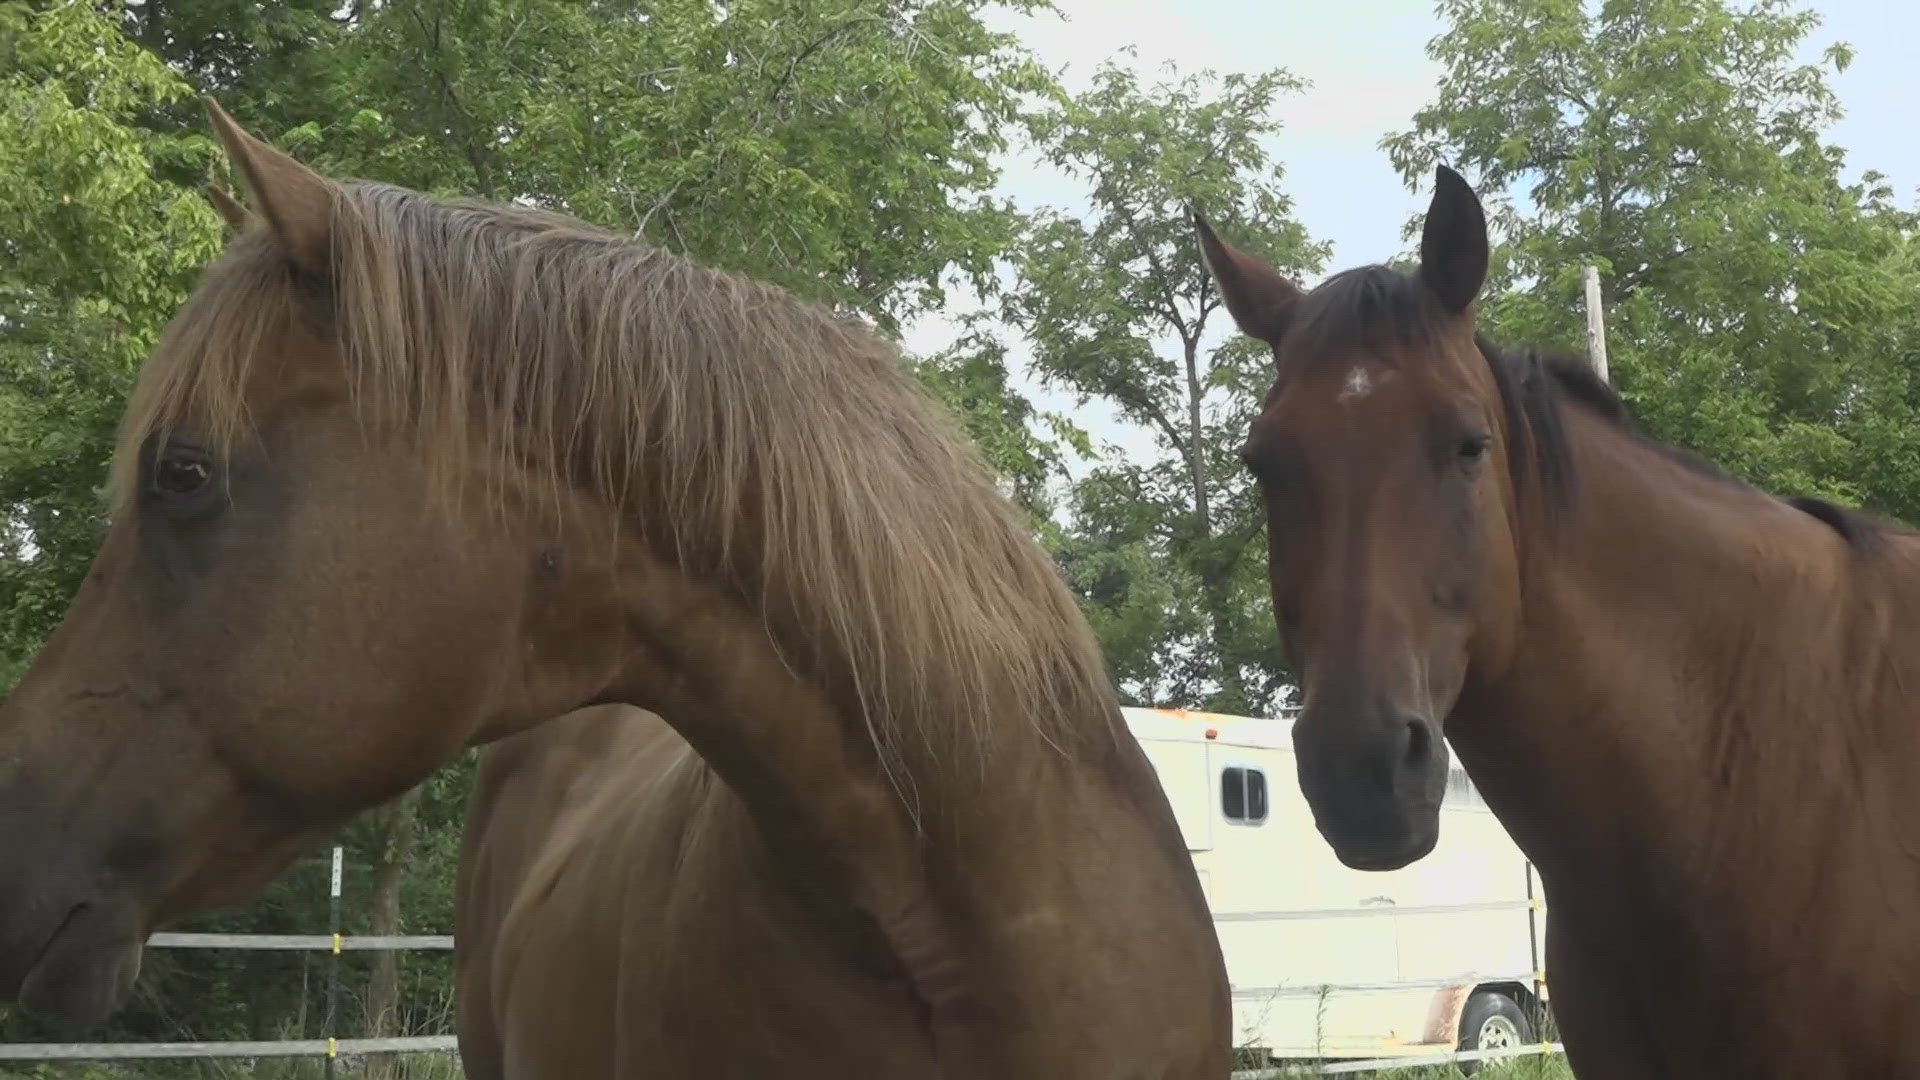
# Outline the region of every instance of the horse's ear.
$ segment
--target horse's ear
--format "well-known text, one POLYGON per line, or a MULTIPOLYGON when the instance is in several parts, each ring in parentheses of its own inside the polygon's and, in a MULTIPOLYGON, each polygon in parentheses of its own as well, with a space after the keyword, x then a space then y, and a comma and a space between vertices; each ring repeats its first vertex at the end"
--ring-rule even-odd
POLYGON ((1277 347, 1291 319, 1302 292, 1266 263, 1221 240, 1197 209, 1189 208, 1206 267, 1221 293, 1225 306, 1242 332, 1277 347))
POLYGON ((1489 264, 1489 245, 1485 213, 1475 193, 1460 175, 1444 165, 1436 166, 1436 187, 1424 224, 1421 246, 1420 278, 1450 312, 1463 313, 1484 286, 1489 264))
POLYGON ((236 231, 244 231, 250 223, 250 214, 223 188, 217 184, 208 186, 208 197, 229 227, 236 231))
POLYGON ((217 134, 245 178, 254 201, 298 267, 322 279, 329 277, 336 186, 280 151, 244 131, 211 97, 203 99, 217 134))

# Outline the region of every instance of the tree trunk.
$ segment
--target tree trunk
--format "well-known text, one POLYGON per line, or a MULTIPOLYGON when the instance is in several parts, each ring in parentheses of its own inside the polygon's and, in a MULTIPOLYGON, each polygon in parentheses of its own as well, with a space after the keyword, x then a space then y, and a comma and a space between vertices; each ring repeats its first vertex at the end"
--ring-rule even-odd
POLYGON ((1198 334, 1185 337, 1184 346, 1188 399, 1187 419, 1186 462, 1193 491, 1195 518, 1195 540, 1203 544, 1213 536, 1213 526, 1208 488, 1205 477, 1202 408, 1204 391, 1198 373, 1198 334))
POLYGON ((166 13, 162 0, 148 0, 144 6, 144 17, 141 22, 141 36, 143 43, 160 55, 166 55, 166 13))
MULTIPOLYGON (((371 909, 368 932, 376 936, 398 935, 401 924, 401 887, 414 845, 418 813, 425 785, 416 785, 386 809, 380 847, 374 856, 371 878, 371 909)), ((399 954, 392 949, 376 953, 367 999, 368 1029, 370 1037, 387 1037, 399 1034, 399 954)), ((396 1075, 400 1055, 375 1055, 367 1058, 367 1078, 382 1078, 396 1075)))
POLYGON ((1203 410, 1204 389, 1199 368, 1199 336, 1197 328, 1191 335, 1182 331, 1187 389, 1187 416, 1186 463, 1194 501, 1193 564, 1200 578, 1215 660, 1216 676, 1219 685, 1214 705, 1243 713, 1248 705, 1244 682, 1226 647, 1232 636, 1231 591, 1231 569, 1235 561, 1221 551, 1205 468, 1203 410))
POLYGON ((1231 571, 1226 569, 1227 561, 1215 555, 1208 558, 1202 574, 1202 585, 1219 686, 1213 706, 1214 710, 1240 714, 1249 713, 1251 705, 1242 673, 1228 647, 1234 635, 1232 604, 1231 571))

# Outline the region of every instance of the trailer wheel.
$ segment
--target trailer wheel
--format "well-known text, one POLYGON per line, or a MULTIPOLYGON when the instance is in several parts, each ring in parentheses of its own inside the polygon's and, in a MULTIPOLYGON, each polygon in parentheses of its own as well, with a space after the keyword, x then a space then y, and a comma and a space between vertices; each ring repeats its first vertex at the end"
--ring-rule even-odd
MULTIPOLYGON (((1461 1014, 1458 1048, 1463 1051, 1508 1049, 1531 1044, 1535 1039, 1534 1026, 1525 1009, 1509 993, 1493 989, 1481 989, 1472 994, 1461 1014)), ((1482 1069, 1483 1061, 1459 1062, 1460 1070, 1467 1075, 1473 1075, 1482 1069)))

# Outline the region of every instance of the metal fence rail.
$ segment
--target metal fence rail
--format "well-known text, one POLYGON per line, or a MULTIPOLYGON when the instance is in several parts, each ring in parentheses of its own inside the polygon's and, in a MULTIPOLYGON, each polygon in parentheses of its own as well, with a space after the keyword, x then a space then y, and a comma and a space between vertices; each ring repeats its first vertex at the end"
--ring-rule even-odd
MULTIPOLYGON (((318 1038, 275 1040, 197 1041, 131 1043, 0 1043, 0 1061, 119 1061, 175 1059, 325 1058, 330 1076, 336 1059, 371 1054, 420 1053, 457 1053, 457 1039, 452 1035, 375 1038, 318 1038)), ((347 935, 339 931, 344 852, 338 845, 331 852, 329 879, 329 917, 333 932, 322 934, 157 933, 150 936, 146 945, 157 948, 319 952, 331 954, 323 1032, 333 1030, 340 957, 346 952, 411 951, 450 951, 455 947, 452 935, 347 935)))
POLYGON ((95 1044, 68 1043, 0 1044, 0 1060, 45 1061, 83 1061, 206 1058, 341 1057, 378 1053, 449 1052, 458 1050, 455 1036, 253 1041, 178 1042, 95 1044))
POLYGON ((1334 1062, 1312 1067, 1288 1067, 1242 1070, 1231 1073, 1232 1080, 1287 1080, 1307 1072, 1314 1075, 1338 1075, 1481 1061, 1511 1060, 1528 1056, 1550 1056, 1565 1053, 1562 1044, 1555 1041, 1495 1050, 1465 1051, 1334 1062))
POLYGON ((1274 910, 1214 913, 1213 920, 1220 923, 1299 920, 1337 917, 1350 918, 1447 914, 1533 909, 1537 911, 1545 911, 1544 901, 1523 899, 1398 907, 1388 905, 1364 907, 1274 910))
MULTIPOLYGON (((1461 984, 1460 977, 1412 979, 1389 982, 1357 983, 1304 983, 1261 987, 1255 986, 1236 987, 1230 992, 1233 998, 1243 1000, 1304 996, 1317 996, 1324 993, 1374 993, 1405 989, 1440 989, 1461 984)), ((1514 974, 1484 973, 1473 979, 1477 983, 1516 983, 1524 985, 1534 980, 1538 972, 1526 972, 1514 974)))
MULTIPOLYGON (((458 1053, 455 1035, 380 1038, 326 1038, 259 1041, 193 1041, 137 1043, 0 1043, 0 1061, 106 1061, 325 1057, 330 1065, 336 1058, 389 1053, 458 1053)), ((347 952, 408 951, 451 951, 456 943, 453 935, 248 934, 154 933, 146 944, 156 948, 323 952, 338 957, 347 952)), ((1303 1075, 1340 1075, 1448 1063, 1562 1052, 1558 1042, 1491 1051, 1449 1052, 1329 1062, 1314 1066, 1244 1070, 1233 1073, 1233 1080, 1275 1080, 1303 1075)), ((1339 917, 1360 918, 1516 910, 1544 910, 1538 897, 1527 900, 1493 901, 1404 907, 1370 907, 1224 912, 1214 914, 1216 923, 1243 923, 1339 917)), ((1237 1000, 1451 986, 1455 979, 1416 979, 1397 982, 1238 987, 1232 993, 1237 1000)), ((1483 981, 1539 982, 1541 972, 1486 977, 1483 981)), ((338 899, 340 855, 336 848, 330 892, 338 899)))
POLYGON ((223 948, 270 951, 324 951, 452 950, 454 941, 451 935, 379 936, 319 935, 264 935, 209 933, 156 933, 149 938, 148 946, 164 948, 223 948))

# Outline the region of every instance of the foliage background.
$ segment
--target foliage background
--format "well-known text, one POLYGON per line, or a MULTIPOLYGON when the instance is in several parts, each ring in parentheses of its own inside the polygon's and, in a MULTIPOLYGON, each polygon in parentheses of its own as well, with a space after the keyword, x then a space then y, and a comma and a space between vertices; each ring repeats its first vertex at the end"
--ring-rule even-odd
MULTIPOLYGON (((1142 74, 1118 57, 1075 94, 986 18, 990 10, 1046 11, 1044 0, 352 0, 0 0, 0 686, 11 686, 57 622, 99 543, 105 456, 132 373, 223 238, 203 186, 229 182, 196 95, 212 93, 249 128, 334 173, 547 204, 860 313, 885 330, 969 294, 987 303, 950 344, 906 361, 963 423, 1058 558, 1100 636, 1128 701, 1260 713, 1281 707, 1291 684, 1270 632, 1259 516, 1234 452, 1265 384, 1265 357, 1229 333, 1193 247, 1187 208, 1308 284, 1333 266, 1292 213, 1274 106, 1303 85, 1287 70, 1142 74), (1149 430, 1155 451, 1127 458, 1097 447, 1068 417, 1040 412, 1012 387, 1022 369, 1149 430), (1083 185, 1086 207, 1021 213, 996 192, 999 161, 1022 144, 1083 185)), ((1435 160, 1463 169, 1492 209, 1499 245, 1485 315, 1498 339, 1579 347, 1580 264, 1602 268, 1613 379, 1651 430, 1779 493, 1813 493, 1920 522, 1920 265, 1914 209, 1873 173, 1851 185, 1825 132, 1840 112, 1828 81, 1853 55, 1841 44, 1810 65, 1793 60, 1816 20, 1788 0, 1439 0, 1445 30, 1429 50, 1445 71, 1435 99, 1381 144, 1411 189, 1425 191, 1435 160)), ((100 1030, 68 1031, 0 1012, 0 1039, 235 1039, 319 1034, 321 958, 289 954, 153 951, 134 1006, 100 1030)), ((467 753, 409 795, 346 828, 348 931, 438 933, 451 929, 452 873, 473 755, 467 753)), ((348 957, 345 1033, 447 1031, 451 968, 445 956, 377 957, 348 957)), ((187 929, 312 933, 326 926, 325 866, 303 863, 251 906, 201 919, 187 929)), ((204 1072, 207 1067, 151 1065, 142 1075, 204 1072)))

